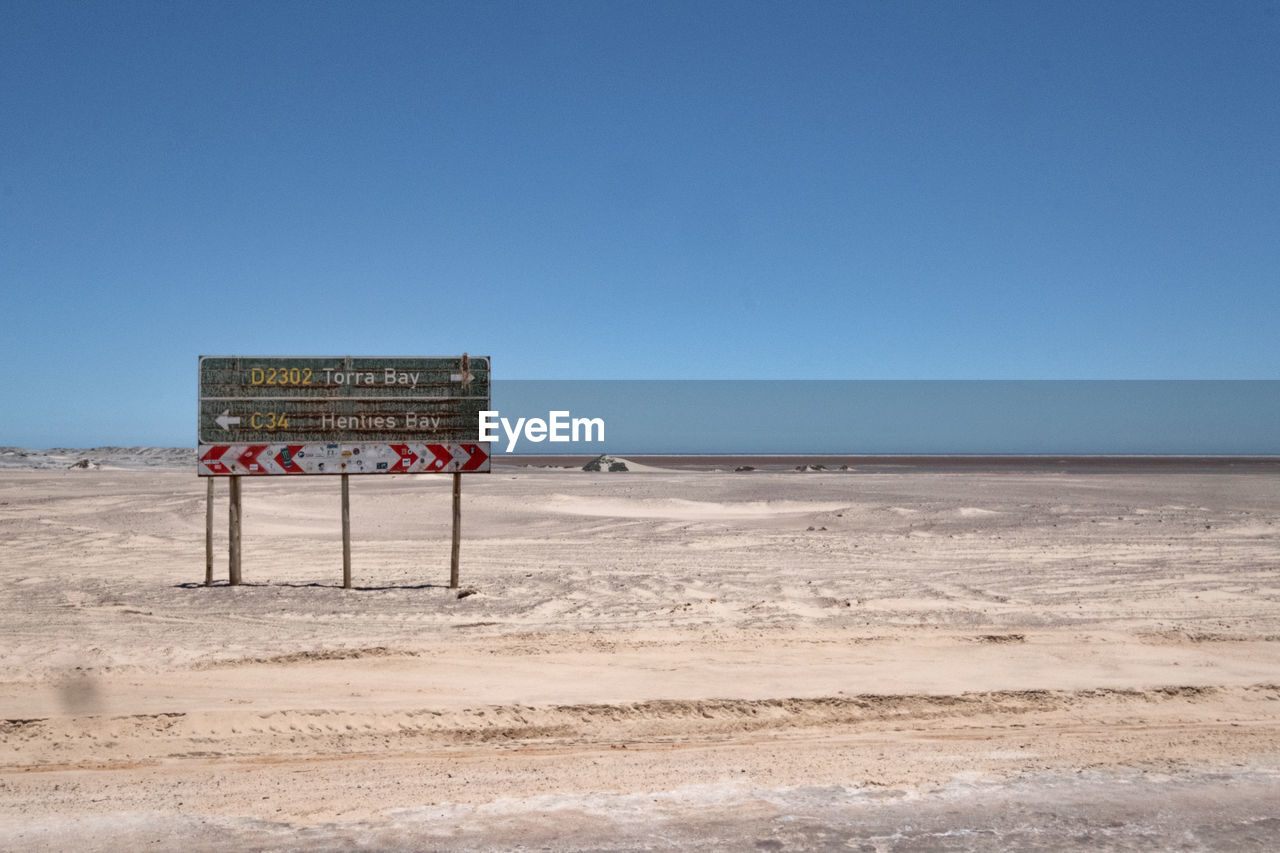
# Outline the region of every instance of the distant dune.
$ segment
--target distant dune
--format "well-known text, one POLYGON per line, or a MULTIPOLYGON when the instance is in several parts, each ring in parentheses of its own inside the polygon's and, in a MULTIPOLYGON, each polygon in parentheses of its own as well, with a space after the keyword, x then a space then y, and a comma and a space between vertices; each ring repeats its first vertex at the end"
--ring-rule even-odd
POLYGON ((105 446, 90 448, 55 448, 39 450, 14 447, 0 447, 0 469, 132 469, 136 468, 159 469, 172 469, 193 468, 196 460, 194 447, 126 447, 105 446))

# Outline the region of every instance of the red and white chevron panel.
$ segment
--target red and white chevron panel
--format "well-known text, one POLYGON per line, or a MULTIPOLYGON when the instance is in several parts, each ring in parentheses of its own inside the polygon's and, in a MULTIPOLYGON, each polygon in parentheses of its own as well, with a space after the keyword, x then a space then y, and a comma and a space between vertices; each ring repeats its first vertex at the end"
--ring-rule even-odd
POLYGON ((487 443, 401 444, 348 444, 315 443, 311 444, 203 444, 198 447, 198 473, 202 476, 320 474, 368 474, 490 472, 490 459, 487 443))

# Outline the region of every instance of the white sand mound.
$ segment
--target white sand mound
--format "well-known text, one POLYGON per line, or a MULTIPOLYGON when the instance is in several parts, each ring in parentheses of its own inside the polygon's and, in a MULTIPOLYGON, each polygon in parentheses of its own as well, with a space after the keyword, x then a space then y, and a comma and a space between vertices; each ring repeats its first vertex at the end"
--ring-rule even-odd
POLYGON ((847 509, 846 503, 782 500, 770 500, 718 502, 668 498, 631 499, 614 497, 602 498, 555 494, 546 503, 546 509, 560 513, 596 517, 669 519, 675 520, 748 519, 761 519, 847 509))
POLYGON ((961 507, 954 511, 956 515, 963 518, 975 518, 980 517, 995 516, 1000 514, 998 511, 975 507, 961 507))

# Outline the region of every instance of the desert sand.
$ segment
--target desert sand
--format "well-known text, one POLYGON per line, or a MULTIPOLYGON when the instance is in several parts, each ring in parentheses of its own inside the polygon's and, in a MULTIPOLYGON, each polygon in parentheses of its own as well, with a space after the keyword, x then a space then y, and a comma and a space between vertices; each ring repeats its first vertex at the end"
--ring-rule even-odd
POLYGON ((741 473, 645 460, 626 474, 507 464, 463 481, 462 592, 448 588, 450 480, 447 476, 352 477, 354 590, 342 590, 337 478, 261 478, 244 482, 244 585, 226 585, 226 482, 216 483, 216 585, 204 587, 205 488, 187 451, 4 451, 0 456, 0 847, 5 849, 654 849, 1274 849, 1280 833, 1280 484, 1273 464, 905 466, 798 472, 780 463, 741 473))

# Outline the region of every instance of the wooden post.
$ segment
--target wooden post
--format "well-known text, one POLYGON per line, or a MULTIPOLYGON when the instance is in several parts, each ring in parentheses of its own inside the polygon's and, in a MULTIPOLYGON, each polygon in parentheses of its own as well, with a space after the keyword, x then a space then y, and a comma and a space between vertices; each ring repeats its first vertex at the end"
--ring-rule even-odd
POLYGON ((461 519, 461 501, 460 497, 461 485, 461 474, 456 472, 453 474, 452 507, 452 538, 450 584, 450 589, 457 589, 459 585, 460 529, 461 519))
POLYGON ((214 562, 213 545, 214 499, 214 477, 206 477, 207 485, 206 530, 206 561, 205 586, 211 586, 213 582, 213 566, 214 562))
POLYGON ((344 472, 341 476, 341 516, 343 563, 343 586, 346 590, 352 587, 351 577, 351 546, 350 523, 349 488, 349 475, 344 472))
POLYGON ((241 581, 241 489, 240 476, 234 475, 230 477, 229 490, 229 585, 239 585, 241 581))
MULTIPOLYGON (((450 589, 457 589, 459 584, 460 535, 461 519, 461 477, 459 472, 454 472, 453 477, 452 502, 452 535, 451 552, 450 589)), ((460 360, 460 371, 459 376, 461 387, 465 390, 471 381, 469 354, 463 353, 460 360)))

